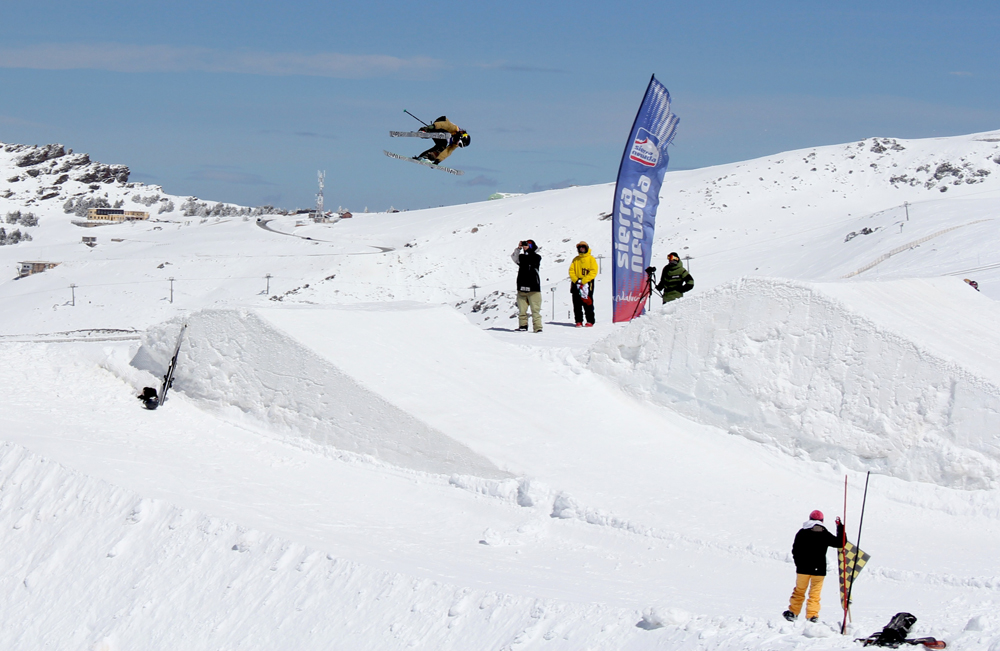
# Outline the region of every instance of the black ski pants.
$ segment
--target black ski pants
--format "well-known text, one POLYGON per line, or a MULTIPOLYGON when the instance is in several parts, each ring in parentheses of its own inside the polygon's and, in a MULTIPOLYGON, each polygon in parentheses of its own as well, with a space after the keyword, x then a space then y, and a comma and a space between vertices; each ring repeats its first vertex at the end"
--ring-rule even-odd
MULTIPOLYGON (((575 321, 577 323, 583 323, 585 314, 588 323, 595 324, 595 316, 592 296, 586 303, 580 296, 574 285, 571 291, 575 321)), ((591 292, 594 290, 591 286, 591 292)))

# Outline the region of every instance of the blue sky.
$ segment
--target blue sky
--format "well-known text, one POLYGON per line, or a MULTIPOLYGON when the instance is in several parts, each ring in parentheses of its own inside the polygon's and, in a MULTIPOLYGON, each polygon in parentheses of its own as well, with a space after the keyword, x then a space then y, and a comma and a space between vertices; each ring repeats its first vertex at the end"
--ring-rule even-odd
POLYGON ((671 154, 671 169, 693 168, 751 158, 785 150, 883 136, 911 138, 952 135, 1000 128, 1000 69, 996 35, 1000 30, 1000 6, 995 2, 668 2, 437 2, 427 3, 104 1, 97 3, 59 1, 7 4, 0 34, 0 142, 62 143, 103 162, 129 164, 135 180, 161 184, 168 192, 251 205, 308 206, 314 202, 316 169, 327 170, 327 206, 362 209, 417 208, 481 200, 494 191, 517 192, 613 181, 629 129, 649 78, 654 73, 670 89, 681 124, 671 154), (388 131, 419 126, 403 109, 430 121, 443 113, 472 134, 472 146, 448 160, 467 174, 458 178, 384 157, 383 148, 414 155, 424 142, 389 139, 388 131))

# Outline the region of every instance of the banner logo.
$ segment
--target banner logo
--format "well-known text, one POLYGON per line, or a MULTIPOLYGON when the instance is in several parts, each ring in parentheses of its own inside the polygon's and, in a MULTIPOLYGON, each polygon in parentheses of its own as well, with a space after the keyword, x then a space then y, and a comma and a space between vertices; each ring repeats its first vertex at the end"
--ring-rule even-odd
POLYGON ((660 152, 657 140, 648 130, 640 127, 630 150, 629 159, 649 167, 656 167, 659 161, 660 152))

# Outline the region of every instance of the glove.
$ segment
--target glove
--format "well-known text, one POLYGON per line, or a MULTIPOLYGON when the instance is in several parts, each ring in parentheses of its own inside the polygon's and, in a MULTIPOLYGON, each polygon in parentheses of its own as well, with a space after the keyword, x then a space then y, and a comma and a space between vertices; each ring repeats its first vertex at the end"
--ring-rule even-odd
POLYGON ((842 524, 841 520, 838 516, 835 520, 835 522, 838 526, 842 524))

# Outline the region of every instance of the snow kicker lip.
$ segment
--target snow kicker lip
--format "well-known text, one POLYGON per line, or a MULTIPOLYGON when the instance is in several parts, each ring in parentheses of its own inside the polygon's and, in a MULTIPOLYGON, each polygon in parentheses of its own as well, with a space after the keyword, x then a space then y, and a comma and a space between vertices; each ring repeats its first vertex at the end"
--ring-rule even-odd
MULTIPOLYGON (((767 278, 744 278, 696 297, 673 303, 635 322, 591 348, 590 369, 615 379, 624 389, 698 420, 792 453, 805 453, 815 460, 838 462, 856 470, 873 469, 907 480, 924 481, 955 488, 976 489, 995 486, 1000 467, 1000 385, 978 371, 973 360, 956 361, 857 310, 837 297, 839 293, 867 291, 853 284, 824 292, 822 285, 767 278)), ((925 314, 934 300, 925 294, 936 289, 922 285, 902 300, 927 300, 927 305, 898 305, 899 309, 925 314)))
MULTIPOLYGON (((202 310, 184 319, 190 325, 175 376, 175 390, 203 403, 221 407, 232 406, 268 424, 321 445, 370 456, 390 464, 419 471, 444 474, 461 473, 499 479, 510 476, 483 457, 363 387, 336 366, 250 310, 202 310)), ((162 376, 179 323, 168 322, 149 330, 131 365, 162 376)))

